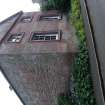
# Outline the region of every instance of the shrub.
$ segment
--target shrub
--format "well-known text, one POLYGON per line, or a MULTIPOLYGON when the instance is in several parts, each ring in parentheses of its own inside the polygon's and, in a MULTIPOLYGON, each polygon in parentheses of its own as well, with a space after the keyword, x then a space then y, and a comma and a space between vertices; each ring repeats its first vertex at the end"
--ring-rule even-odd
POLYGON ((79 0, 72 0, 71 3, 72 4, 71 9, 72 12, 71 15, 72 22, 75 27, 76 31, 76 34, 80 42, 79 48, 80 50, 80 52, 76 55, 74 65, 73 75, 75 84, 75 92, 78 97, 79 103, 79 105, 95 105, 95 101, 93 93, 93 89, 92 84, 90 72, 89 60, 88 51, 86 43, 86 38, 84 30, 83 20, 81 15, 80 6, 79 0))
POLYGON ((65 95, 63 94, 59 96, 58 99, 58 104, 56 105, 74 105, 73 102, 72 98, 68 95, 65 95))

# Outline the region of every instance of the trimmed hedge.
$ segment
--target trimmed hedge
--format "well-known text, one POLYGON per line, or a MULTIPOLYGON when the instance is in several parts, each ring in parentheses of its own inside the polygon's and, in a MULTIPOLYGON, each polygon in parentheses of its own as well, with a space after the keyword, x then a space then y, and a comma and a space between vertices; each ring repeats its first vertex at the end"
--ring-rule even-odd
POLYGON ((80 1, 78 0, 72 0, 71 3, 71 9, 72 13, 71 14, 71 18, 72 22, 75 27, 76 31, 76 34, 80 42, 79 48, 80 50, 79 54, 76 55, 74 64, 74 68, 73 72, 75 87, 75 92, 77 96, 79 101, 79 105, 94 105, 96 104, 95 101, 92 84, 90 72, 89 61, 88 51, 86 43, 86 38, 84 30, 83 20, 81 14, 80 1))
POLYGON ((58 104, 56 105, 74 105, 73 102, 72 98, 70 96, 66 95, 62 94, 64 95, 60 95, 58 98, 58 104))

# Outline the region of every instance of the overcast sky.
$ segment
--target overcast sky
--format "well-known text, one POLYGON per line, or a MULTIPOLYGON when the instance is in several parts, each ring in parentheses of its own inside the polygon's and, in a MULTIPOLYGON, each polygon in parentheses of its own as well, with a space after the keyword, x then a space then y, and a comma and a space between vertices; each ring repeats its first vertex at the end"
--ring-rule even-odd
MULTIPOLYGON (((33 4, 31 0, 0 0, 0 21, 1 21, 12 15, 21 10, 25 12, 38 11, 40 10, 40 6, 37 4, 33 4)), ((23 105, 19 99, 16 95, 14 91, 12 89, 12 92, 9 88, 9 85, 5 78, 4 77, 0 71, 0 105, 23 105)))
POLYGON ((16 12, 20 12, 18 11, 23 10, 25 12, 34 11, 38 11, 40 9, 38 5, 37 4, 33 4, 31 0, 0 0, 0 21, 8 17, 9 16, 10 16, 16 13, 16 12))
POLYGON ((0 105, 23 105, 20 100, 17 96, 14 91, 9 89, 9 85, 10 86, 3 76, 1 72, 0 73, 0 105))

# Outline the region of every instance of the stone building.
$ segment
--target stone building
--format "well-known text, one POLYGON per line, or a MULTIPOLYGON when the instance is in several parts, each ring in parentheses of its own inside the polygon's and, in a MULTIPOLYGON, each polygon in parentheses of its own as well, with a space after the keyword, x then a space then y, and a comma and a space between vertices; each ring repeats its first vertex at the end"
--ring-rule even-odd
POLYGON ((72 69, 72 64, 74 56, 78 51, 77 44, 77 40, 75 36, 74 35, 74 29, 69 25, 65 16, 57 11, 50 11, 46 12, 30 12, 26 13, 20 12, 8 18, 0 23, 0 67, 3 73, 10 83, 12 87, 25 105, 56 105, 57 103, 57 99, 61 93, 65 94, 69 91, 70 79, 70 73, 72 69))

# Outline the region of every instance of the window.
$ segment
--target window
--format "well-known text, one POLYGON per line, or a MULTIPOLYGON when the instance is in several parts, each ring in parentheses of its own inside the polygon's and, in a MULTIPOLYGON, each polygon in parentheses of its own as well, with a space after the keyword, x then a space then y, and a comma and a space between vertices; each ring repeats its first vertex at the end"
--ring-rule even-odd
POLYGON ((29 17, 22 17, 20 21, 25 23, 30 22, 32 21, 32 17, 28 16, 29 17))
POLYGON ((60 40, 60 32, 56 32, 58 31, 54 32, 36 32, 32 33, 31 41, 51 41, 60 40))
POLYGON ((39 20, 61 20, 62 18, 62 16, 60 15, 42 15, 42 17, 41 15, 39 20))
POLYGON ((17 43, 21 41, 24 34, 25 33, 20 33, 18 34, 10 34, 12 35, 8 38, 7 42, 8 40, 8 42, 17 43))

